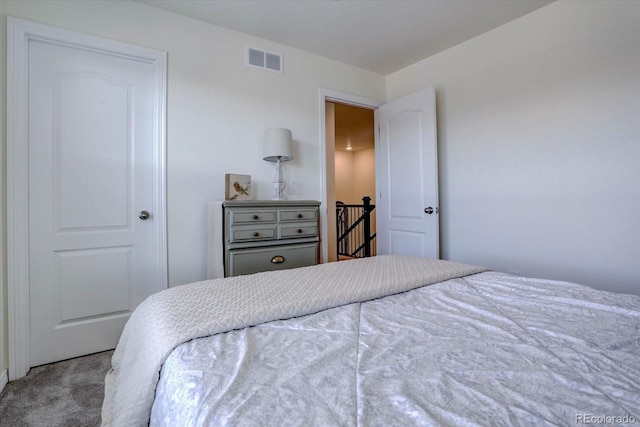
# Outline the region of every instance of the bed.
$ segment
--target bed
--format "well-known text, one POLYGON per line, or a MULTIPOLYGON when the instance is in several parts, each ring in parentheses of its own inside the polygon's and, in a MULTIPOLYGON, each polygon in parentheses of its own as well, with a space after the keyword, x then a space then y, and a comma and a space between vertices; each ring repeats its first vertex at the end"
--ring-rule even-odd
POLYGON ((459 263, 402 256, 380 256, 371 258, 201 282, 169 289, 153 296, 138 307, 127 324, 112 360, 112 368, 107 377, 102 415, 104 426, 206 426, 210 425, 255 426, 519 425, 630 424, 640 421, 640 297, 599 291, 579 284, 513 276, 459 263))

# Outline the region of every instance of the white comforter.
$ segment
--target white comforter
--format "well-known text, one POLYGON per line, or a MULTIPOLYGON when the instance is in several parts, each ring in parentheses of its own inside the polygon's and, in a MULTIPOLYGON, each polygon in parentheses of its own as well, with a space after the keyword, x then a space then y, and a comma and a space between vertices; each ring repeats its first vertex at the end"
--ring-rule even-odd
POLYGON ((170 289, 151 296, 137 308, 126 325, 112 360, 112 368, 105 379, 105 398, 102 411, 102 425, 107 426, 146 426, 148 422, 161 367, 167 357, 176 346, 189 340, 271 321, 305 315, 356 302, 365 301, 482 271, 482 268, 443 261, 397 256, 381 256, 373 258, 244 276, 200 282, 170 289))
POLYGON ((174 350, 164 364, 152 413, 152 426, 378 426, 443 425, 524 426, 640 423, 640 297, 597 291, 580 285, 487 272, 428 286, 376 300, 342 306, 307 316, 264 324, 186 342, 174 350))

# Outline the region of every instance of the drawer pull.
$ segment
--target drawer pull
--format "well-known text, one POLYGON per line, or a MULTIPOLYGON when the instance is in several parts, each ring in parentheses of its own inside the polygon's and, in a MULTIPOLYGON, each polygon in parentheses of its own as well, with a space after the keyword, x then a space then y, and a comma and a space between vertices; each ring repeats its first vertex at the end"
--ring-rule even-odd
POLYGON ((255 232, 254 231, 253 236, 256 237, 260 236, 260 233, 259 232, 255 232))
POLYGON ((259 216, 257 215, 253 215, 253 220, 258 220, 259 218, 259 216))
POLYGON ((297 232, 298 233, 300 234, 304 232, 303 231, 302 229, 298 229, 297 232))
POLYGON ((303 217, 303 214, 300 213, 296 216, 300 219, 304 218, 303 217))
POLYGON ((271 260, 271 263, 276 264, 280 264, 285 262, 285 258, 283 256, 277 255, 278 256, 274 256, 271 260))

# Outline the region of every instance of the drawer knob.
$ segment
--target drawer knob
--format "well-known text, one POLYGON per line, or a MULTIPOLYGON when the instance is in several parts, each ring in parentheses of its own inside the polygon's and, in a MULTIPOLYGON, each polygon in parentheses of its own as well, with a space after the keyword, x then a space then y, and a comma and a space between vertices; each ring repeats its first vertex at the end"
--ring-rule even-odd
POLYGON ((297 232, 298 233, 300 234, 304 232, 303 231, 302 229, 298 229, 297 232))
POLYGON ((303 214, 300 213, 296 216, 300 219, 303 218, 303 214))
POLYGON ((261 234, 258 232, 254 232, 253 235, 255 237, 257 237, 261 234))
POLYGON ((285 258, 283 256, 277 255, 278 256, 274 256, 271 260, 271 263, 276 264, 280 264, 285 262, 285 258))
POLYGON ((258 220, 259 218, 259 216, 257 215, 253 215, 253 220, 258 220))

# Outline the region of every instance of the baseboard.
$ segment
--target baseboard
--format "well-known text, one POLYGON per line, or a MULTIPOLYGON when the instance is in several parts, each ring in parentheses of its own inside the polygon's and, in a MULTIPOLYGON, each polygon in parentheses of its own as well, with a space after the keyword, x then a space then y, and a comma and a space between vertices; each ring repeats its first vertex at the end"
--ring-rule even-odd
POLYGON ((7 370, 6 369, 0 373, 0 393, 1 393, 8 382, 7 370))

